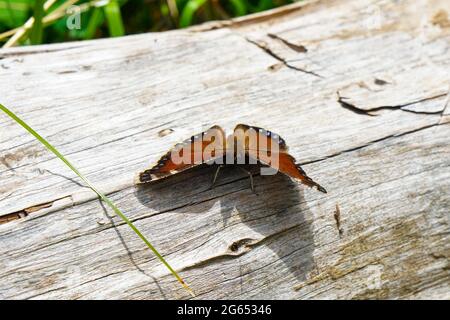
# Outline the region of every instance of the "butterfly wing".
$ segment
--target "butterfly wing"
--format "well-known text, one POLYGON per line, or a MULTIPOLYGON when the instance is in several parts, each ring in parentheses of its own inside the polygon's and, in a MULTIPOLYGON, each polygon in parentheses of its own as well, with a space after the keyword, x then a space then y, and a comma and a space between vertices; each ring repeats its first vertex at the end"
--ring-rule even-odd
POLYGON ((255 151, 260 150, 271 150, 276 149, 280 152, 287 152, 288 148, 284 139, 277 134, 263 128, 259 127, 242 124, 238 124, 234 129, 234 136, 237 137, 235 141, 237 140, 238 148, 242 147, 246 150, 251 150, 255 151), (251 139, 239 139, 239 136, 243 134, 249 137, 255 137, 258 139, 252 142, 251 139))
POLYGON ((262 163, 271 167, 293 178, 310 187, 315 187, 322 192, 327 193, 326 189, 321 186, 312 179, 306 173, 296 161, 294 157, 288 154, 288 148, 284 139, 283 139, 277 134, 265 129, 259 127, 249 126, 244 124, 240 124, 235 127, 235 135, 240 135, 243 131, 247 136, 251 137, 252 135, 248 133, 251 128, 257 138, 257 142, 251 142, 250 139, 236 139, 241 141, 241 145, 239 147, 243 148, 248 156, 258 160, 262 163))
POLYGON ((145 183, 163 178, 188 169, 203 163, 209 163, 223 156, 225 148, 225 135, 223 129, 218 126, 214 126, 209 129, 186 140, 176 145, 158 160, 156 164, 138 174, 136 181, 137 184, 145 183))
POLYGON ((265 164, 277 169, 276 166, 271 166, 271 158, 274 156, 278 156, 278 170, 283 173, 295 179, 299 180, 304 184, 310 187, 316 187, 320 192, 327 193, 326 189, 320 185, 307 175, 306 173, 296 161, 294 157, 287 153, 277 153, 279 154, 274 154, 270 157, 264 155, 260 155, 258 160, 265 164))

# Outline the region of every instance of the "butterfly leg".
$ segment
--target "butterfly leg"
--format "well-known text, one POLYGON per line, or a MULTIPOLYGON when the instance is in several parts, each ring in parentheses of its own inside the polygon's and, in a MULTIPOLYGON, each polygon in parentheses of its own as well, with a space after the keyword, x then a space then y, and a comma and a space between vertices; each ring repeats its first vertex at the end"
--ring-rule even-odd
POLYGON ((239 166, 238 168, 239 168, 243 171, 249 175, 250 182, 251 186, 251 190, 256 194, 254 187, 253 178, 253 176, 251 172, 239 166))
POLYGON ((223 166, 224 165, 218 165, 218 166, 215 172, 212 183, 209 189, 213 189, 213 188, 215 184, 220 170, 223 166))

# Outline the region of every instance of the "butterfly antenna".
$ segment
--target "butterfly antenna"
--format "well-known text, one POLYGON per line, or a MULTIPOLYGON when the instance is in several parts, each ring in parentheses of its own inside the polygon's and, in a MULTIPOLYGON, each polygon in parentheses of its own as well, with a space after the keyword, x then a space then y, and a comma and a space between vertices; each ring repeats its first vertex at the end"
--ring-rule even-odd
POLYGON ((250 182, 251 188, 252 191, 256 194, 254 187, 253 178, 253 176, 251 172, 241 167, 237 167, 239 168, 243 171, 249 175, 250 182))

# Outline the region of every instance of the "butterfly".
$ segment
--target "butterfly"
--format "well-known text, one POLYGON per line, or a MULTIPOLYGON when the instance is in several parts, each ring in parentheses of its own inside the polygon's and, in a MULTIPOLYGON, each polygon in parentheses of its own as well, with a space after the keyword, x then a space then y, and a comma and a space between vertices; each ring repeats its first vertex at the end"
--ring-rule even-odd
MULTIPOLYGON (((239 124, 234 129, 233 133, 227 137, 223 129, 216 125, 201 133, 193 136, 183 142, 176 145, 160 158, 155 165, 139 173, 136 180, 137 185, 161 179, 186 170, 201 164, 218 164, 211 188, 216 181, 220 168, 228 164, 259 164, 274 170, 271 174, 278 171, 310 187, 314 187, 324 193, 328 193, 325 189, 311 178, 307 174, 289 153, 285 140, 275 133, 259 127, 239 124)), ((252 173, 245 170, 249 175, 252 189, 254 191, 252 173)))

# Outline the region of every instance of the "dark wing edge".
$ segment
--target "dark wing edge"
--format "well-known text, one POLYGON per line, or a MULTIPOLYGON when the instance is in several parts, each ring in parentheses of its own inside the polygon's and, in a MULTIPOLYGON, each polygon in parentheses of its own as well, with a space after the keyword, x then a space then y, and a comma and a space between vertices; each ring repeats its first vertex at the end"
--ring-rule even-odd
POLYGON ((190 168, 194 166, 192 165, 177 166, 173 169, 166 171, 162 171, 160 169, 168 166, 173 167, 173 163, 171 160, 171 155, 172 149, 164 155, 152 166, 150 168, 138 173, 135 179, 135 184, 142 184, 158 180, 167 177, 171 175, 175 172, 181 172, 190 168))
MULTIPOLYGON (((287 153, 279 153, 279 158, 278 169, 276 166, 272 166, 270 162, 270 158, 256 157, 261 163, 265 164, 294 179, 299 180, 303 184, 308 186, 312 188, 315 187, 319 192, 327 193, 326 189, 316 182, 310 177, 306 173, 296 161, 294 157, 287 153)), ((256 155, 251 155, 254 157, 256 155)))
MULTIPOLYGON (((234 128, 234 132, 235 132, 240 129, 244 131, 251 129, 255 130, 260 135, 260 139, 261 137, 265 137, 270 140, 276 142, 278 145, 279 150, 283 152, 287 152, 288 151, 288 147, 285 141, 280 135, 276 133, 263 128, 262 127, 252 126, 244 124, 239 124, 234 128)), ((268 142, 267 145, 271 145, 268 142)))
POLYGON ((303 178, 296 178, 301 180, 303 184, 307 185, 311 187, 316 187, 318 191, 322 192, 326 194, 327 192, 327 190, 307 175, 305 171, 301 168, 300 164, 295 164, 296 167, 300 175, 301 173, 302 177, 303 178))
MULTIPOLYGON (((273 143, 277 143, 279 148, 278 154, 279 158, 278 168, 271 166, 270 161, 270 157, 265 158, 260 156, 259 150, 250 150, 246 145, 246 154, 256 159, 262 163, 272 167, 273 168, 278 170, 284 174, 298 180, 302 183, 310 187, 316 187, 320 192, 327 193, 326 189, 320 185, 307 175, 306 173, 296 161, 294 157, 288 154, 288 147, 284 139, 280 135, 260 127, 243 124, 238 124, 234 130, 243 130, 244 132, 250 129, 257 131, 259 135, 258 139, 265 138, 269 139, 266 145, 270 146, 273 143)), ((271 153, 272 157, 276 153, 271 153)))
MULTIPOLYGON (((195 163, 192 161, 188 164, 183 163, 179 164, 175 164, 172 159, 172 151, 173 151, 183 145, 190 144, 192 146, 197 142, 199 138, 203 138, 206 134, 212 130, 219 130, 224 140, 224 130, 219 126, 214 126, 209 129, 199 134, 192 136, 181 143, 176 144, 153 165, 149 168, 141 172, 139 172, 135 178, 135 183, 137 185, 155 181, 189 169, 193 167, 213 160, 221 156, 222 153, 215 152, 213 157, 209 159, 204 159, 202 154, 202 163, 195 163)), ((195 158, 194 152, 191 152, 191 159, 195 158)), ((206 145, 202 142, 202 152, 206 145)), ((225 149, 224 145, 221 149, 225 149)), ((212 141, 206 144, 209 145, 212 141)))

